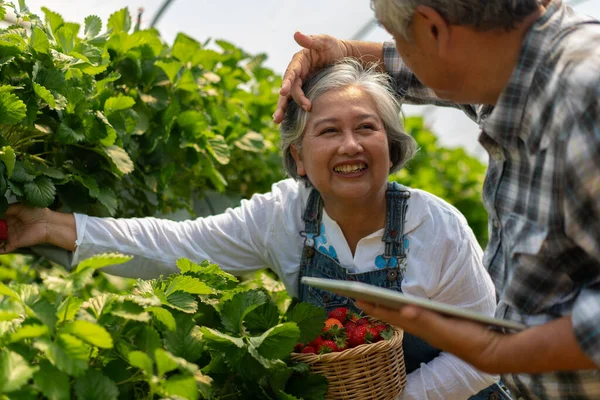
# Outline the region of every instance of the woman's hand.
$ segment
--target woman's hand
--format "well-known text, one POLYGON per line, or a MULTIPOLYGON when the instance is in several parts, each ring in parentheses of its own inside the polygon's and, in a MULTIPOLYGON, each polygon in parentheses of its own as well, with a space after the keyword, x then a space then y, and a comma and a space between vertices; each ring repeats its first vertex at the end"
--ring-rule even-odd
POLYGON ((305 111, 310 111, 311 105, 310 101, 306 98, 302 88, 303 82, 309 74, 330 64, 345 57, 352 56, 350 49, 345 41, 336 38, 328 35, 312 35, 308 36, 296 31, 294 35, 295 40, 303 49, 295 53, 284 74, 276 111, 273 116, 275 123, 280 123, 283 119, 285 111, 287 107, 290 95, 305 111))
POLYGON ((7 225, 7 237, 5 242, 0 248, 0 253, 9 253, 14 251, 19 248, 32 246, 37 244, 48 243, 64 248, 71 251, 75 249, 76 232, 75 221, 73 215, 55 212, 45 208, 36 208, 28 207, 22 204, 12 204, 8 208, 3 217, 7 225))

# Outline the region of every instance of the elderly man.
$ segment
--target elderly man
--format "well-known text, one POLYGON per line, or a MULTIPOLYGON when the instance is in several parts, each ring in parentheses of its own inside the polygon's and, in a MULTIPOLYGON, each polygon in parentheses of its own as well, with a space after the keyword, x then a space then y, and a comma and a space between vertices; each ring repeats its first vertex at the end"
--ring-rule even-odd
POLYGON ((326 35, 308 36, 297 33, 295 39, 304 49, 295 54, 284 76, 275 122, 280 122, 290 96, 308 111, 311 105, 301 91, 301 83, 310 72, 345 56, 355 56, 366 62, 378 62, 394 79, 400 100, 410 103, 458 107, 481 126, 479 140, 491 156, 482 195, 489 217, 490 238, 483 260, 495 283, 499 302, 495 316, 525 323, 531 327, 519 333, 498 333, 471 322, 444 317, 412 306, 393 311, 380 305, 362 304, 364 311, 400 326, 441 349, 452 352, 483 371, 503 374, 503 380, 516 396, 531 399, 600 399, 600 22, 576 15, 560 0, 372 0, 378 21, 394 36, 395 44, 342 41, 326 35))

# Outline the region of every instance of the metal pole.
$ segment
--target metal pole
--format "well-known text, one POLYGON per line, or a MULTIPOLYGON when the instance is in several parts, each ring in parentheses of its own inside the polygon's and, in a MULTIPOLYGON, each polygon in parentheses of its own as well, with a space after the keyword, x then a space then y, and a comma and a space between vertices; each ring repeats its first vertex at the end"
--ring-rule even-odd
POLYGON ((155 27, 162 15, 170 5, 173 1, 174 0, 165 0, 155 15, 150 25, 150 27, 155 27))

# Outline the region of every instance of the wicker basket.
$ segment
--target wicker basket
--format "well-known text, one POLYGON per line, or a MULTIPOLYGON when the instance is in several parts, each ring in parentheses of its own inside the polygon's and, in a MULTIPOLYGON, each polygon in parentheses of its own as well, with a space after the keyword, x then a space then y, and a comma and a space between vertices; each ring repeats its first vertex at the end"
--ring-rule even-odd
POLYGON ((311 365, 311 372, 325 376, 328 380, 328 391, 325 399, 338 400, 359 400, 393 400, 402 392, 406 384, 406 373, 402 346, 403 330, 392 326, 394 332, 392 338, 371 344, 364 344, 341 352, 329 353, 320 355, 307 353, 291 353, 291 359, 311 365))

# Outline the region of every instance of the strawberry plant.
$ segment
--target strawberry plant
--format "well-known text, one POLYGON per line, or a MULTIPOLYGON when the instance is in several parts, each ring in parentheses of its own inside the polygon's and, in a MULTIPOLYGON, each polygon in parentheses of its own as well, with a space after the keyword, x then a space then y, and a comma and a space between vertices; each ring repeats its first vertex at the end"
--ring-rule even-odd
POLYGON ((156 30, 134 28, 127 8, 111 14, 104 31, 102 21, 92 14, 82 24, 67 22, 56 12, 43 8, 43 19, 30 12, 22 0, 18 7, 0 0, 0 17, 9 9, 14 9, 19 22, 27 23, 30 28, 14 25, 0 31, 0 216, 6 207, 5 195, 12 195, 19 201, 38 207, 48 206, 102 216, 136 216, 170 212, 182 208, 192 211, 192 200, 207 190, 230 191, 245 196, 268 189, 270 184, 283 176, 275 130, 270 118, 281 78, 262 66, 265 55, 252 56, 226 41, 216 41, 218 52, 183 34, 178 35, 172 46, 165 44, 156 30))
POLYGON ((25 262, 23 256, 0 256, 0 288, 0 397, 8 399, 48 398, 53 399, 150 399, 154 398, 213 399, 322 399, 327 390, 326 378, 310 374, 308 365, 288 361, 296 342, 312 340, 322 329, 326 317, 323 310, 306 303, 297 303, 281 313, 269 292, 240 284, 236 278, 208 262, 198 265, 182 258, 177 263, 180 273, 154 280, 140 281, 117 279, 94 271, 107 266, 125 262, 131 258, 117 254, 104 254, 82 261, 71 274, 57 267, 38 272, 25 262))

